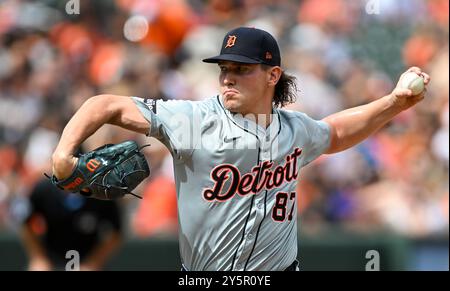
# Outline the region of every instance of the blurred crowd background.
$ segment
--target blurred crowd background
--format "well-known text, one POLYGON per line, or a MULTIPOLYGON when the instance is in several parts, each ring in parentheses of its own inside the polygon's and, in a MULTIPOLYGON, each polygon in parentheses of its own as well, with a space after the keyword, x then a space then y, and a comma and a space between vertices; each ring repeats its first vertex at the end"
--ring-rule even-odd
MULTIPOLYGON (((104 93, 154 98, 200 100, 211 97, 218 92, 218 67, 202 63, 201 59, 218 53, 224 34, 236 26, 254 26, 271 32, 280 42, 284 70, 297 77, 299 88, 297 101, 288 108, 303 111, 317 120, 340 110, 370 102, 391 92, 400 74, 411 66, 419 66, 432 77, 426 99, 417 106, 401 114, 380 131, 361 144, 344 152, 330 156, 323 156, 303 170, 300 176, 298 209, 301 229, 312 234, 324 228, 338 226, 362 232, 384 229, 412 238, 440 235, 448 236, 449 214, 449 0, 352 0, 119 0, 79 1, 79 7, 60 0, 27 1, 23 0, 0 0, 0 232, 17 232, 30 209, 28 198, 33 187, 50 169, 51 155, 68 120, 87 98, 104 93)), ((177 220, 176 200, 170 155, 158 141, 152 139, 146 153, 152 168, 152 176, 137 190, 145 199, 126 198, 120 201, 126 235, 130 237, 177 236, 177 220)), ((119 128, 106 126, 83 145, 84 150, 133 138, 141 144, 150 143, 147 138, 119 128)))

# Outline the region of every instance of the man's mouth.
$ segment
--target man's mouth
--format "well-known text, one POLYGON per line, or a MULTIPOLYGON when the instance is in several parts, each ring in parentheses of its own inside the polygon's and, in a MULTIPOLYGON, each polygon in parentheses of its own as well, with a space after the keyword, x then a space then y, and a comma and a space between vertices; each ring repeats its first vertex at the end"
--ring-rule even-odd
POLYGON ((228 89, 224 91, 223 94, 225 96, 230 96, 235 95, 239 93, 237 90, 232 89, 228 89))

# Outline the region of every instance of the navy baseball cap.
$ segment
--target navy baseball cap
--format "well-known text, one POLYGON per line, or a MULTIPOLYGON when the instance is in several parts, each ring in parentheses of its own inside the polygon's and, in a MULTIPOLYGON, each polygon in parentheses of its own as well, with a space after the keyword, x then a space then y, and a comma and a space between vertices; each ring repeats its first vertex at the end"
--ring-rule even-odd
POLYGON ((220 55, 202 60, 207 63, 217 63, 220 61, 230 61, 253 64, 264 64, 272 66, 280 66, 281 60, 280 51, 276 40, 271 34, 261 29, 245 27, 240 27, 230 31, 225 35, 221 49, 220 55))

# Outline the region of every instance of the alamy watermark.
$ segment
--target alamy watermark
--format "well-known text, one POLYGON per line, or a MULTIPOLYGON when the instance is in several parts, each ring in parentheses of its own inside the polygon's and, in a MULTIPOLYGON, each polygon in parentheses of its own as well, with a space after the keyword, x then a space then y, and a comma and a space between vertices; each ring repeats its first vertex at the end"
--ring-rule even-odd
POLYGON ((79 15, 80 13, 80 0, 70 0, 66 2, 65 10, 67 14, 72 15, 74 14, 79 15))
POLYGON ((380 1, 382 0, 371 0, 367 1, 365 8, 366 13, 369 14, 380 14, 380 1))
POLYGON ((240 114, 234 114, 233 120, 226 118, 219 114, 208 116, 204 120, 201 113, 197 113, 195 108, 193 114, 177 113, 164 120, 165 129, 165 133, 169 135, 174 147, 181 150, 201 149, 240 150, 247 150, 260 149, 264 151, 269 151, 275 156, 278 154, 280 143, 278 115, 272 113, 270 116, 249 114, 244 115, 240 114), (228 132, 226 129, 229 122, 234 122, 236 130, 228 132), (268 121, 268 117, 275 124, 271 124, 266 128, 268 121))
POLYGON ((79 271, 80 269, 80 256, 78 251, 74 250, 70 250, 66 252, 65 258, 69 260, 68 261, 65 266, 65 270, 68 271, 79 271))
POLYGON ((376 250, 368 250, 365 255, 365 258, 369 260, 368 261, 365 266, 365 270, 368 271, 380 271, 380 255, 378 251, 376 250))

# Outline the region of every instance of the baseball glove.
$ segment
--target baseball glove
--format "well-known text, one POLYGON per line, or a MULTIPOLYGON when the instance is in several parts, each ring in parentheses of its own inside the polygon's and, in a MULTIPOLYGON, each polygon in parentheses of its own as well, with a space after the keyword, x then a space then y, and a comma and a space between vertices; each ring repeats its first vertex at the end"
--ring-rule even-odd
POLYGON ((92 151, 85 154, 80 155, 76 166, 70 177, 60 181, 54 176, 50 177, 46 175, 51 181, 55 185, 59 188, 71 192, 78 192, 85 196, 102 200, 111 200, 121 198, 128 193, 140 198, 139 196, 130 192, 147 177, 151 174, 145 157, 138 146, 135 141, 127 141, 118 144, 107 144, 92 151))

